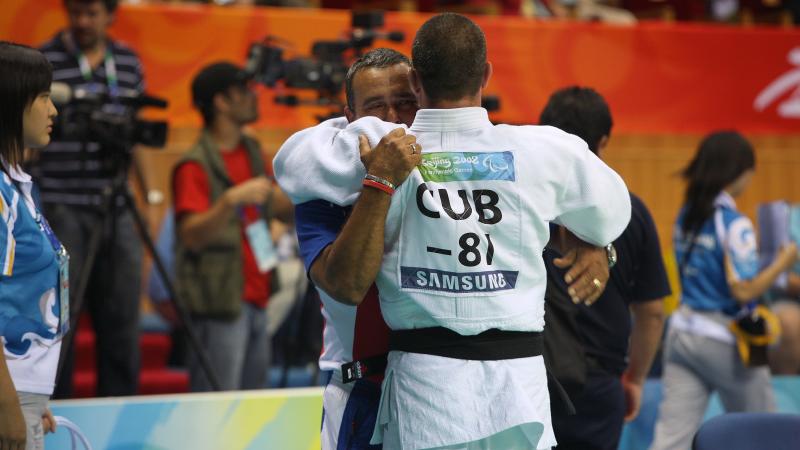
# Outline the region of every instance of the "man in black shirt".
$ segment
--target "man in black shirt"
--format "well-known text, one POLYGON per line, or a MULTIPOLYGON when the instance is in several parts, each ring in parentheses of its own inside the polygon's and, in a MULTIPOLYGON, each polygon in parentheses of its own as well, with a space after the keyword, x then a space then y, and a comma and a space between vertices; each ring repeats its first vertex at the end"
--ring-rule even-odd
MULTIPOLYGON (((120 160, 114 153, 122 150, 91 140, 85 142, 57 138, 40 153, 38 160, 31 169, 40 187, 46 215, 54 230, 70 253, 70 277, 74 290, 83 271, 91 271, 84 303, 91 315, 96 336, 97 370, 97 395, 102 396, 134 395, 138 389, 139 365, 138 327, 142 248, 134 229, 134 218, 122 208, 116 208, 111 222, 115 227, 106 227, 93 267, 84 265, 91 236, 105 213, 103 192, 111 186, 120 160)), ((70 25, 41 46, 41 50, 53 66, 53 81, 68 84, 71 88, 108 96, 135 97, 142 93, 144 84, 140 60, 132 50, 106 36, 113 19, 118 0, 63 0, 70 25)), ((65 361, 54 394, 54 398, 69 398, 72 393, 72 348, 64 348, 62 354, 65 361)), ((73 114, 76 110, 70 104, 61 109, 62 117, 71 127, 80 120, 73 114)), ((108 111, 121 108, 117 103, 95 106, 108 111)), ((110 199, 119 206, 122 199, 110 199)))
MULTIPOLYGON (((577 333, 586 356, 587 376, 583 390, 572 398, 577 414, 570 416, 554 407, 553 424, 559 449, 591 450, 595 449, 616 450, 624 421, 630 421, 638 415, 644 380, 659 346, 664 320, 662 299, 671 293, 662 258, 658 236, 652 217, 642 201, 631 192, 632 219, 623 234, 613 244, 618 256, 618 263, 611 269, 609 282, 600 298, 591 306, 577 305, 576 323, 577 333)), ((540 124, 554 126, 581 137, 598 156, 608 141, 612 125, 610 111, 604 99, 590 88, 570 87, 554 92, 540 116, 540 124)), ((545 262, 548 273, 548 282, 557 284, 548 288, 567 292, 562 271, 552 263, 558 256, 553 250, 545 250, 545 262)))

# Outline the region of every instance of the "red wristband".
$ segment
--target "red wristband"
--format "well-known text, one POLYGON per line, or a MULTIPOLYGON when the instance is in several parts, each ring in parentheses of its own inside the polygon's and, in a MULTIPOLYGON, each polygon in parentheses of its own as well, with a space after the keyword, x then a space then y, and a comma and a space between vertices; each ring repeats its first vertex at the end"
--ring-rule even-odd
POLYGON ((388 186, 384 184, 368 179, 364 179, 362 183, 365 186, 372 187, 380 190, 386 193, 391 196, 394 194, 395 190, 388 186))

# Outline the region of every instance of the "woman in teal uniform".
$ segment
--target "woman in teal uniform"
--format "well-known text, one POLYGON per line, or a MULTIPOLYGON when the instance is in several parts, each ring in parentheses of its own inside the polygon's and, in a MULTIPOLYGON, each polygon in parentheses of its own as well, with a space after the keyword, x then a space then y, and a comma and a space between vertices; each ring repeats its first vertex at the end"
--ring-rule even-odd
POLYGON ((735 336, 730 329, 731 323, 743 314, 750 314, 757 299, 770 287, 776 278, 797 260, 797 248, 793 243, 783 248, 773 263, 759 272, 756 238, 751 221, 737 210, 735 200, 749 185, 755 170, 754 152, 749 142, 737 132, 717 132, 706 137, 683 175, 688 182, 684 203, 675 226, 673 240, 682 288, 681 306, 671 317, 665 346, 663 384, 664 398, 660 407, 652 449, 688 450, 705 413, 710 395, 716 390, 727 412, 773 411, 775 406, 768 366, 763 365, 754 367, 745 363, 739 353, 735 336))
POLYGON ((4 353, 0 361, 0 448, 16 450, 38 450, 43 448, 43 433, 54 430, 54 421, 47 407, 49 397, 53 390, 62 337, 68 325, 68 306, 67 254, 41 214, 31 177, 21 169, 26 148, 37 148, 48 145, 56 110, 50 98, 51 66, 39 51, 20 45, 0 41, 0 155, 0 341, 4 353))

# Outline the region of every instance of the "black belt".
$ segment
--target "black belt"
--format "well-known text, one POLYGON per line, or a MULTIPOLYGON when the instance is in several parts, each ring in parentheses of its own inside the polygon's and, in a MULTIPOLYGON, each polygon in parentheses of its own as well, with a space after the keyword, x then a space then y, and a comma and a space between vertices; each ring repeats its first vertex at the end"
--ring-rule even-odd
MULTIPOLYGON (((538 356, 542 354, 543 348, 542 332, 525 332, 491 329, 477 335, 465 336, 443 327, 430 328, 390 331, 389 342, 389 350, 394 350, 470 360, 499 360, 538 356)), ((356 380, 383 373, 387 365, 387 354, 386 353, 343 364, 341 368, 343 382, 348 383, 356 380)))
POLYGON ((449 329, 441 327, 401 330, 391 330, 389 338, 389 351, 393 350, 447 357, 457 359, 486 361, 522 358, 542 355, 543 349, 543 336, 541 332, 508 331, 496 329, 491 329, 475 335, 462 335, 449 329))
MULTIPOLYGON (((525 332, 491 329, 476 335, 464 336, 443 327, 390 331, 389 342, 389 351, 393 350, 471 360, 500 360, 538 356, 543 354, 543 334, 539 332, 525 332)), ((385 353, 341 365, 343 382, 347 383, 379 373, 383 373, 387 365, 387 354, 385 353)), ((550 375, 548 370, 548 381, 553 383, 557 395, 569 415, 575 415, 575 408, 568 395, 556 378, 550 375)))

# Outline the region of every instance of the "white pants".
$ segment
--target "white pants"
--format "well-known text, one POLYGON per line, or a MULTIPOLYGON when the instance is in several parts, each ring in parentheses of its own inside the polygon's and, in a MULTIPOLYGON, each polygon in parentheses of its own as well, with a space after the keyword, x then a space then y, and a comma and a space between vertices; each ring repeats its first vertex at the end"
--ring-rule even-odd
POLYGON ((49 395, 21 392, 17 392, 27 429, 26 444, 25 450, 44 450, 44 435, 42 423, 42 417, 46 410, 49 398, 49 395))
POLYGON ((379 449, 379 446, 371 446, 369 442, 373 433, 380 399, 380 385, 375 382, 366 380, 358 380, 346 384, 342 383, 340 371, 334 371, 330 380, 323 394, 323 420, 321 434, 321 443, 322 450, 334 450, 338 448, 359 449, 379 449))
POLYGON ((473 361, 422 354, 391 351, 382 391, 381 404, 372 442, 383 442, 383 450, 458 449, 523 449, 527 450, 546 449, 555 444, 550 415, 550 402, 543 358, 539 356, 495 361, 473 361))
POLYGON ((704 416, 710 396, 714 391, 718 392, 726 412, 770 412, 775 410, 775 402, 768 367, 747 368, 743 365, 735 345, 673 329, 667 336, 664 358, 665 366, 663 376, 663 398, 660 407, 651 450, 685 450, 691 447, 691 442, 704 416))
POLYGON ((346 384, 342 383, 341 378, 335 371, 334 374, 326 386, 323 395, 323 415, 321 431, 321 450, 334 450, 337 448, 338 438, 344 413, 353 385, 352 383, 346 384))
MULTIPOLYGON (((552 447, 539 447, 531 444, 531 437, 526 433, 525 429, 526 425, 521 425, 501 432, 483 439, 466 443, 442 447, 436 447, 428 450, 550 450, 552 447)), ((384 442, 384 448, 388 448, 384 442)))

